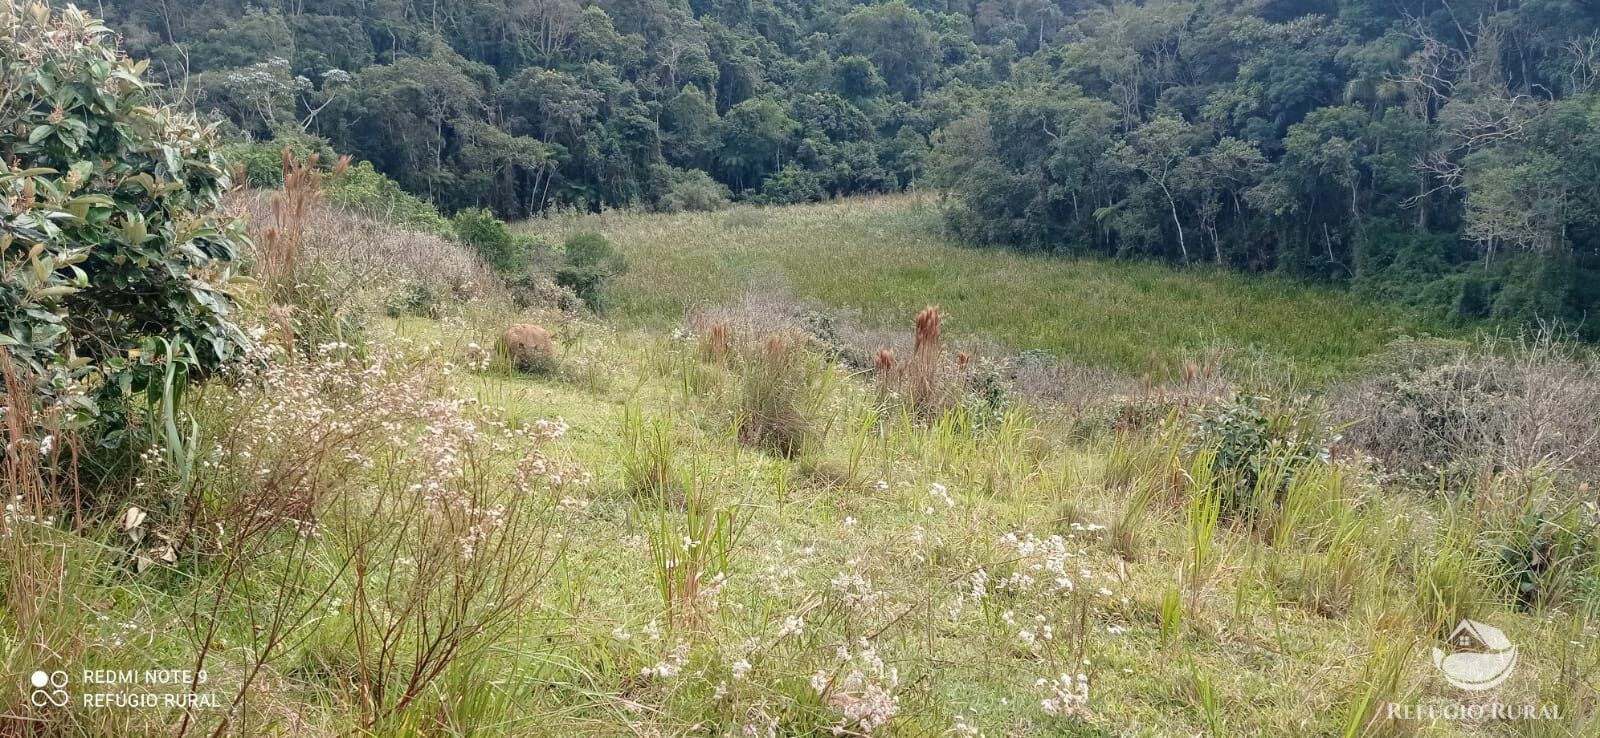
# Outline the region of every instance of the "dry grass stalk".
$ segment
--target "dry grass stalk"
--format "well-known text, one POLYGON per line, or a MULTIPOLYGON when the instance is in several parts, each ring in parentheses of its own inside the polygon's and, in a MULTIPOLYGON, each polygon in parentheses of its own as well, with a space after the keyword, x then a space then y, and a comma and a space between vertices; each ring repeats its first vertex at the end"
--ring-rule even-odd
MULTIPOLYGON (((8 352, 0 348, 0 376, 3 380, 6 393, 5 398, 4 428, 7 440, 0 478, 5 479, 6 503, 42 516, 44 511, 46 491, 36 442, 33 438, 34 426, 33 409, 28 399, 32 394, 27 384, 20 375, 8 352)), ((8 515, 0 519, 0 536, 13 535, 15 523, 8 515)))
POLYGON ((732 339, 728 322, 724 320, 715 320, 708 325, 700 337, 699 347, 701 360, 705 362, 720 365, 727 365, 732 355, 732 339))
MULTIPOLYGON (((257 269, 275 300, 286 301, 293 287, 310 217, 323 201, 322 185, 324 174, 318 167, 320 155, 311 152, 302 163, 296 159, 287 146, 282 153, 283 190, 272 198, 270 223, 259 239, 257 269)), ((337 161, 331 172, 333 177, 338 177, 348 169, 350 158, 347 154, 337 161)))
POLYGON ((941 393, 940 380, 943 361, 941 337, 942 316, 938 306, 928 306, 915 317, 915 336, 912 357, 905 367, 908 391, 913 404, 920 410, 926 411, 936 405, 941 393))
MULTIPOLYGON (((6 562, 7 575, 0 578, 0 603, 14 627, 0 656, 11 673, 79 662, 88 646, 81 627, 84 608, 74 596, 73 573, 82 570, 68 536, 57 530, 55 515, 71 502, 75 530, 82 530, 76 446, 60 429, 41 419, 32 404, 33 390, 29 380, 4 349, 0 349, 0 378, 5 392, 0 398, 0 418, 6 443, 0 461, 0 480, 4 481, 5 511, 0 514, 0 559, 6 562)), ((72 718, 18 702, 16 711, 0 716, 0 735, 33 734, 51 724, 67 733, 72 718)))

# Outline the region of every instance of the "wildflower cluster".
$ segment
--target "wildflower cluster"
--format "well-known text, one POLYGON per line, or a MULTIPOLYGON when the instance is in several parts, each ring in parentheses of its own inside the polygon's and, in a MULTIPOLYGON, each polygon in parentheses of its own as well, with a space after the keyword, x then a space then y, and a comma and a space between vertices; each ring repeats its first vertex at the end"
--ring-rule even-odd
POLYGON ((822 699, 824 704, 840 716, 841 722, 835 733, 869 735, 892 720, 900 711, 899 699, 895 692, 899 685, 898 671, 892 667, 887 667, 873 644, 863 637, 857 641, 853 653, 848 646, 841 645, 835 650, 839 663, 834 669, 818 669, 811 677, 812 688, 822 699))
MULTIPOLYGON (((993 618, 1011 647, 1033 659, 1057 666, 1067 661, 1090 664, 1084 655, 1092 617, 1102 611, 1108 599, 1114 597, 1115 576, 1099 567, 1077 537, 1091 530, 1080 524, 1064 535, 1056 534, 1041 538, 1031 533, 1007 533, 995 542, 996 564, 974 570, 961 581, 959 592, 947 608, 952 618, 958 618, 967 605, 981 605, 993 618)), ((1037 685, 1046 692, 1040 707, 1049 715, 1084 715, 1088 684, 1083 676, 1063 675, 1059 678, 1041 679, 1037 685)))
POLYGON ((1074 675, 1063 673, 1056 679, 1037 679, 1035 686, 1041 690, 1045 695, 1040 704, 1042 712, 1052 716, 1087 718, 1089 714, 1087 707, 1089 688, 1087 677, 1083 674, 1074 675))

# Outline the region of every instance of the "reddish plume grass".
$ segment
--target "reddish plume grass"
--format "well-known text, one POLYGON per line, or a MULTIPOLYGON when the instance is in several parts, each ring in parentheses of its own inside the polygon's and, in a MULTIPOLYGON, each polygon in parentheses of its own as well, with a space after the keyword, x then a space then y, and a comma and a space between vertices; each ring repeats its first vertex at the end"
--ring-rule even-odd
POLYGON ((702 361, 719 365, 727 365, 732 356, 733 349, 732 338, 728 322, 724 320, 717 320, 710 323, 700 337, 699 348, 702 361))
POLYGON ((931 410, 941 395, 940 378, 943 361, 941 338, 942 315, 937 305, 925 307, 915 318, 914 352, 905 367, 909 395, 914 405, 920 410, 931 410))
MULTIPOLYGON (((294 286, 294 278, 304 244, 308 221, 323 201, 322 183, 325 175, 319 167, 319 155, 313 152, 299 162, 287 146, 282 152, 283 187, 281 192, 273 196, 270 221, 258 240, 258 273, 275 300, 286 301, 294 286)), ((350 156, 339 157, 330 173, 334 178, 341 175, 349 168, 350 156)))

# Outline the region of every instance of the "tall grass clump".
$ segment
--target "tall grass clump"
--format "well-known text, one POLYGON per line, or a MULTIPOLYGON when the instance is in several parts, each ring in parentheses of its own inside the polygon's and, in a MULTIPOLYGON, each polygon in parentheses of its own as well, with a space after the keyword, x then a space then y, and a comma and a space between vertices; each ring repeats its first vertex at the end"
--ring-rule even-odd
POLYGON ((1592 593, 1600 582, 1600 516, 1584 484, 1574 489, 1555 472, 1539 469, 1525 474, 1508 473, 1483 480, 1465 493, 1457 508, 1471 520, 1478 549, 1487 559, 1504 592, 1517 607, 1535 612, 1581 603, 1586 592, 1592 593))
POLYGON ((1159 501, 1169 500, 1186 484, 1181 456, 1185 437, 1175 414, 1170 417, 1165 431, 1154 437, 1123 432, 1114 437, 1105 448, 1101 483, 1123 496, 1122 512, 1113 519, 1108 532, 1112 548, 1129 561, 1137 558, 1140 539, 1153 506, 1159 501))
POLYGON ((1448 513, 1431 540, 1422 542, 1412 550, 1411 568, 1414 585, 1414 602, 1423 630, 1441 637, 1464 618, 1481 619, 1482 613, 1495 603, 1493 598, 1495 569, 1491 560, 1483 554, 1476 541, 1476 527, 1470 519, 1458 513, 1448 513))
POLYGON ((1214 562, 1213 551, 1217 532, 1226 502, 1225 491, 1214 480, 1218 452, 1214 447, 1199 450, 1190 466, 1188 482, 1189 489, 1186 513, 1189 552, 1188 580, 1190 585, 1190 611, 1194 610, 1199 595, 1210 575, 1214 562))
POLYGON ((870 357, 863 355, 858 361, 864 366, 869 364, 878 391, 884 400, 904 405, 918 421, 935 422, 948 412, 966 413, 975 424, 984 425, 1002 418, 1011 402, 1012 388, 1002 367, 992 362, 980 363, 972 353, 963 351, 947 354, 943 337, 944 316, 938 306, 930 305, 915 315, 910 353, 898 356, 892 347, 882 344, 870 357))
MULTIPOLYGON (((282 152, 282 189, 270 197, 270 219, 260 232, 253 271, 266 286, 271 298, 282 303, 292 303, 297 285, 302 277, 302 254, 307 236, 307 228, 313 212, 322 206, 324 173, 319 167, 319 153, 309 153, 303 161, 297 160, 291 149, 286 146, 282 152)), ((336 179, 348 169, 350 159, 347 155, 340 158, 329 174, 336 179)))
POLYGON ((1407 669, 1416 650, 1417 641, 1413 634, 1379 630, 1370 639, 1370 648, 1354 693, 1345 705, 1339 735, 1343 738, 1358 738, 1369 735, 1388 733, 1381 728, 1384 705, 1406 701, 1409 696, 1404 684, 1407 669))
POLYGON ((665 610, 669 627, 693 630, 703 627, 706 614, 717 606, 716 600, 731 570, 731 560, 748 518, 737 505, 719 506, 710 491, 706 473, 699 468, 686 472, 680 486, 687 491, 680 520, 674 502, 663 497, 656 501, 653 518, 646 522, 655 584, 665 610))
POLYGON ((790 458, 805 456, 821 449, 832 421, 823 411, 837 377, 835 365, 806 351, 803 340, 793 334, 771 334, 760 347, 747 351, 741 362, 736 417, 739 440, 744 444, 790 458))
POLYGON ((663 416, 645 417, 635 405, 629 405, 624 409, 619 460, 622 470, 624 489, 636 499, 653 500, 675 497, 681 501, 683 491, 677 439, 670 419, 663 416))
MULTIPOLYGON (((8 615, 9 626, 0 633, 0 660, 7 673, 27 677, 37 670, 73 673, 90 646, 83 634, 90 614, 74 596, 85 584, 86 576, 102 563, 96 548, 66 529, 70 512, 79 504, 76 473, 76 442, 58 427, 36 416, 29 381, 6 350, 0 347, 0 376, 6 393, 0 397, 0 431, 5 443, 0 463, 0 479, 4 489, 3 511, 0 515, 0 605, 8 615)), ((0 732, 55 724, 64 730, 77 718, 62 719, 57 705, 32 705, 24 690, 9 690, 0 700, 0 732)))

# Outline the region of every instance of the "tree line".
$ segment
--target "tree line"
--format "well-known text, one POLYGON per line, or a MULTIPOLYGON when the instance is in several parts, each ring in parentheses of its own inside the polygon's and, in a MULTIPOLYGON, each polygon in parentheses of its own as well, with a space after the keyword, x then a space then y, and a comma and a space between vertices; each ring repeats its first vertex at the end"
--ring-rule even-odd
POLYGON ((1561 320, 1592 337, 1600 333, 1585 317, 1600 300, 1600 177, 1600 10, 1574 0, 822 0, 264 0, 107 0, 101 10, 168 89, 256 140, 315 140, 355 155, 447 211, 485 207, 508 219, 557 207, 643 206, 668 210, 710 208, 732 199, 783 204, 925 184, 948 189, 947 225, 971 241, 1047 250, 1205 263, 1342 282, 1458 320, 1561 320))

